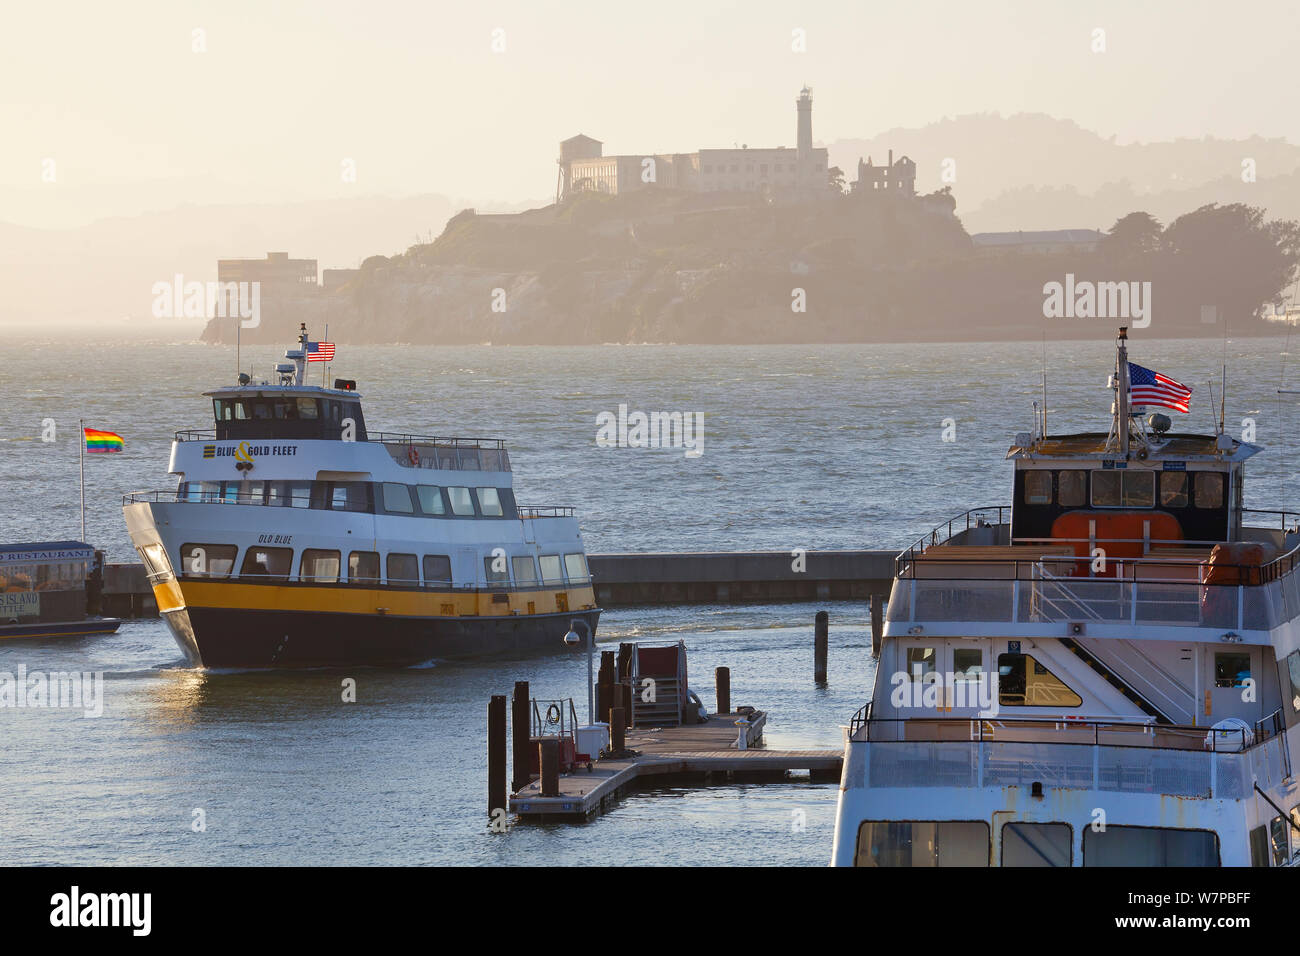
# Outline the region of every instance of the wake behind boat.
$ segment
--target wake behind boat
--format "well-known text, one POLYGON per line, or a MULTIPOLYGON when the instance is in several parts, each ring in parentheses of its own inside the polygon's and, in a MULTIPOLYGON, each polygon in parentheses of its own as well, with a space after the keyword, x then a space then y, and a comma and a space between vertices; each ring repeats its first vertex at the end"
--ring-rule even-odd
POLYGON ((339 379, 332 388, 305 385, 306 358, 312 347, 304 326, 298 344, 276 368, 277 382, 254 384, 241 373, 239 385, 205 393, 213 402, 215 430, 177 432, 168 469, 180 479, 175 491, 128 494, 123 505, 127 527, 146 568, 161 614, 190 662, 207 667, 294 667, 356 664, 404 666, 431 660, 525 650, 558 650, 576 618, 594 631, 599 617, 580 531, 572 507, 526 508, 515 503, 509 454, 501 440, 429 437, 368 432, 355 383, 339 379))
POLYGON ((1119 331, 1111 432, 1046 436, 1045 416, 1007 452, 1015 467, 1012 505, 969 512, 936 529, 898 557, 872 700, 845 728, 845 755, 832 862, 867 867, 947 866, 1290 866, 1300 855, 1300 798, 1293 773, 1300 715, 1300 513, 1249 509, 1243 505, 1244 463, 1262 448, 1225 434, 1171 434, 1168 416, 1133 414, 1133 404, 1156 404, 1186 411, 1190 389, 1127 360, 1126 330, 1119 331))

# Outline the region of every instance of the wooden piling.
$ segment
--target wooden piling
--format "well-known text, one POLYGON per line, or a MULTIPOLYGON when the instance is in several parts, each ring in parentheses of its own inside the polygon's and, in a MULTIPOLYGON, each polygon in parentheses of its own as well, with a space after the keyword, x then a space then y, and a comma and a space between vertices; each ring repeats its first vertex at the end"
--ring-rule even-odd
POLYGON ((506 695, 493 695, 490 699, 488 711, 488 812, 490 817, 498 809, 504 810, 507 806, 506 773, 506 695))
POLYGON ((541 796, 546 797, 559 796, 559 756, 560 742, 558 737, 545 737, 539 744, 539 763, 541 771, 541 796))
POLYGON ((530 751, 531 729, 531 703, 529 681, 517 681, 514 686, 511 709, 512 759, 512 792, 518 792, 531 781, 531 755, 530 751))
POLYGON ((879 594, 871 594, 870 599, 870 609, 872 644, 872 656, 878 656, 881 648, 883 637, 883 614, 884 596, 879 594))
POLYGON ((715 696, 716 712, 720 714, 731 714, 730 693, 730 672, 728 667, 716 667, 715 672, 715 696))
POLYGON ((610 727, 611 731, 611 753, 620 754, 625 748, 625 719, 622 707, 616 706, 611 709, 610 727))
POLYGON ((615 651, 602 651, 600 668, 598 675, 597 698, 597 721, 606 723, 610 722, 610 712, 615 703, 615 651))
POLYGON ((816 683, 823 684, 827 683, 828 629, 828 612, 823 610, 816 613, 815 620, 815 660, 814 665, 816 683))

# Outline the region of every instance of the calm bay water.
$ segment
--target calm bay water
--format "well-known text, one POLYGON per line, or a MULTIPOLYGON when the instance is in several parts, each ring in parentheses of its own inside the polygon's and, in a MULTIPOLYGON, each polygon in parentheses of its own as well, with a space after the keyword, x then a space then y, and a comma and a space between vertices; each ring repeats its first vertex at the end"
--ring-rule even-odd
MULTIPOLYGON (((612 813, 583 826, 519 826, 496 836, 486 831, 484 742, 487 698, 526 678, 537 696, 585 698, 583 660, 566 654, 350 673, 209 673, 188 669, 160 621, 131 621, 112 637, 66 642, 6 642, 0 646, 0 671, 104 671, 105 715, 87 720, 77 711, 0 709, 0 863, 499 864, 824 863, 829 859, 836 787, 798 783, 631 796, 612 813), (341 703, 342 678, 357 679, 358 703, 341 703), (206 832, 192 832, 193 810, 206 814, 206 832), (806 812, 806 830, 792 831, 795 810, 806 812)), ((1006 501, 1009 471, 1002 458, 1012 436, 1032 426, 1032 402, 1041 395, 1042 343, 955 346, 472 348, 342 347, 331 374, 358 379, 371 429, 506 438, 521 504, 575 504, 591 551, 899 548, 957 511, 1006 501), (622 403, 634 410, 703 413, 704 455, 690 460, 677 449, 597 449, 595 416, 622 403), (954 420, 955 441, 944 441, 945 418, 954 420)), ((116 561, 134 559, 119 511, 122 493, 173 486, 165 472, 172 431, 211 424, 204 389, 233 381, 234 350, 182 343, 96 342, 89 349, 64 341, 10 336, 0 370, 0 541, 80 537, 76 421, 118 432, 128 440, 123 455, 86 461, 87 538, 116 561), (55 420, 57 441, 40 441, 44 420, 55 420)), ((830 687, 812 684, 812 605, 607 610, 600 640, 685 641, 696 687, 710 706, 712 668, 733 668, 733 700, 769 709, 772 746, 839 747, 839 727, 867 698, 873 669, 863 606, 831 603, 830 687)), ((1297 376, 1281 338, 1229 341, 1227 420, 1234 433, 1250 417, 1267 452, 1252 463, 1247 505, 1272 508, 1299 504, 1291 494, 1300 438, 1296 397, 1275 394, 1297 376)), ((1047 346, 1051 431, 1107 429, 1112 345, 1071 341, 1047 346)), ((1225 347, 1220 341, 1144 343, 1136 341, 1132 358, 1194 386, 1193 411, 1175 426, 1210 431, 1209 381, 1217 397, 1225 347)), ((245 348, 245 365, 261 378, 283 350, 245 348)))

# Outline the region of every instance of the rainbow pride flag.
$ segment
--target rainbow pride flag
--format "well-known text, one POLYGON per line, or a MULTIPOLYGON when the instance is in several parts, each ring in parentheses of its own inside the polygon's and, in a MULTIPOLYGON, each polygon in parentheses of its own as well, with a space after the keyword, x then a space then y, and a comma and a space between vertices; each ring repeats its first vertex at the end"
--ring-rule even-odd
POLYGON ((121 437, 113 432, 97 430, 83 427, 86 453, 118 453, 122 451, 125 443, 121 437))

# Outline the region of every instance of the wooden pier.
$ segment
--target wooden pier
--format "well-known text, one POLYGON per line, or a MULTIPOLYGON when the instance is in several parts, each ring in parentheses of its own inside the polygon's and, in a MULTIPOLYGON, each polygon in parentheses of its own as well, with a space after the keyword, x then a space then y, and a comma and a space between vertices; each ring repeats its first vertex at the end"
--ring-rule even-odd
POLYGON ((557 795, 543 797, 541 779, 526 785, 509 797, 509 810, 525 820, 582 820, 607 810, 623 795, 637 784, 670 785, 688 782, 709 785, 736 781, 767 782, 787 780, 791 771, 808 771, 812 780, 839 781, 842 764, 841 750, 796 751, 767 749, 761 745, 766 715, 758 710, 750 714, 712 714, 705 723, 661 728, 632 728, 626 732, 626 750, 636 754, 597 760, 589 773, 584 767, 559 776, 557 795), (737 748, 741 717, 749 720, 745 749, 737 748))

